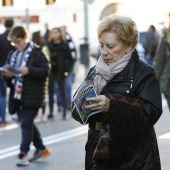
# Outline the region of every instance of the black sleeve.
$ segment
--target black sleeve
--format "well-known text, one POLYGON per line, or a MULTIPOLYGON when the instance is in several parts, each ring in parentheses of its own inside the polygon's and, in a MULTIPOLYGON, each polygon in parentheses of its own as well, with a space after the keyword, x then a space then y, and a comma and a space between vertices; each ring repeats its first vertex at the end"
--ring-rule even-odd
POLYGON ((34 64, 32 63, 33 64, 28 64, 27 66, 29 70, 28 76, 27 74, 26 76, 32 77, 30 78, 42 79, 46 78, 49 74, 50 70, 50 65, 46 57, 42 51, 40 50, 36 51, 32 54, 33 56, 31 57, 34 57, 34 62, 35 60, 34 64))

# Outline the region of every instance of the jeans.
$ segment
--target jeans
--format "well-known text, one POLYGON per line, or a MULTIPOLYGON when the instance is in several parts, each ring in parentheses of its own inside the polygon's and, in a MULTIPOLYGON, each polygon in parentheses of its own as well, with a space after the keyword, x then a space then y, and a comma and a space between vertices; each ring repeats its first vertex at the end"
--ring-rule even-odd
POLYGON ((37 109, 24 109, 22 108, 20 117, 21 133, 22 137, 21 139, 20 152, 26 154, 30 149, 30 145, 32 141, 33 143, 33 144, 37 150, 41 150, 45 149, 45 145, 44 147, 43 142, 40 133, 38 129, 35 125, 34 123, 34 119, 36 116, 38 111, 38 107, 37 109))
POLYGON ((72 90, 73 76, 73 71, 71 71, 68 76, 66 80, 66 84, 67 94, 67 101, 68 103, 67 108, 70 109, 71 109, 72 94, 72 90))
POLYGON ((146 63, 151 66, 153 66, 153 58, 146 58, 146 63))
POLYGON ((6 96, 2 96, 0 93, 0 114, 1 122, 5 122, 6 120, 6 96))
POLYGON ((59 107, 62 108, 63 107, 62 102, 62 97, 60 91, 58 82, 56 82, 55 85, 55 91, 57 98, 57 103, 58 109, 59 107))
POLYGON ((27 154, 30 149, 30 145, 32 141, 33 143, 33 144, 37 150, 41 150, 45 149, 45 145, 44 147, 43 142, 39 131, 35 125, 34 122, 34 118, 36 117, 39 108, 32 109, 26 108, 22 108, 22 105, 20 100, 14 100, 17 111, 17 112, 19 116, 21 131, 21 138, 20 153, 22 153, 27 154))
MULTIPOLYGON (((67 100, 66 85, 66 81, 65 77, 64 79, 59 79, 57 75, 58 74, 53 73, 50 75, 49 84, 49 101, 50 113, 54 112, 53 111, 54 99, 55 89, 54 91, 55 87, 55 83, 59 84, 58 85, 58 88, 60 92, 60 95, 62 96, 57 96, 58 99, 61 100, 62 105, 63 107, 63 111, 65 115, 67 108, 67 100)), ((57 92, 56 93, 57 95, 57 92)))
POLYGON ((7 106, 6 97, 6 84, 2 79, 0 75, 0 114, 1 122, 5 122, 6 120, 6 104, 7 106))
MULTIPOLYGON (((66 79, 66 85, 67 99, 67 108, 70 109, 71 107, 72 93, 72 89, 73 75, 73 71, 71 71, 66 79)), ((55 84, 55 89, 57 97, 57 103, 58 107, 63 107, 62 104, 62 98, 59 87, 58 83, 55 84)))

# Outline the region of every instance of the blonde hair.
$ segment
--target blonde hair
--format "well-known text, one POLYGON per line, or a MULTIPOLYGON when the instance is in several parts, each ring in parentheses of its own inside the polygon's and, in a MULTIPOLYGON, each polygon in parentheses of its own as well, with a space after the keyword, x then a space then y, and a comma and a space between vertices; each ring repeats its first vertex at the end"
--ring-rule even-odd
POLYGON ((116 14, 112 14, 112 15, 107 16, 102 19, 99 24, 97 30, 98 38, 100 37, 103 32, 112 32, 116 34, 117 38, 117 40, 127 45, 132 44, 133 49, 138 44, 139 40, 139 33, 137 29, 136 24, 130 17, 122 16, 116 14))

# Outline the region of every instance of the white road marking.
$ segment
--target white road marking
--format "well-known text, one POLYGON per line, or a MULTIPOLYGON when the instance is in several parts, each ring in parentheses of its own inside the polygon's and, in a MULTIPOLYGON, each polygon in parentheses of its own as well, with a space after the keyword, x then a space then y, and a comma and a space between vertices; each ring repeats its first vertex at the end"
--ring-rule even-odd
MULTIPOLYGON (((68 139, 81 135, 86 134, 88 129, 87 124, 86 126, 82 126, 74 129, 63 132, 49 136, 43 138, 44 143, 45 145, 49 145, 55 143, 68 139)), ((17 145, 4 149, 0 150, 0 160, 11 156, 17 155, 19 152, 19 145, 17 145)), ((0 128, 0 132, 1 132, 17 128, 19 127, 19 124, 10 124, 12 125, 8 125, 4 127, 2 127, 0 128)), ((164 134, 158 137, 158 139, 170 139, 170 132, 165 134, 164 134)), ((167 101, 164 99, 162 102, 162 107, 166 107, 167 105, 167 101)), ((34 146, 31 146, 30 150, 34 149, 34 146)))
MULTIPOLYGON (((78 136, 82 135, 87 133, 88 129, 88 128, 87 124, 86 126, 82 126, 74 129, 63 132, 49 136, 43 138, 43 140, 45 145, 49 145, 55 143, 68 139, 78 136)), ((11 156, 17 155, 19 152, 19 145, 15 145, 17 146, 13 146, 5 149, 0 150, 0 160, 11 156)), ((36 149, 34 147, 34 146, 31 146, 30 150, 36 149)))
POLYGON ((9 130, 14 129, 19 127, 19 125, 15 123, 15 124, 8 125, 0 128, 0 132, 6 131, 9 130))
POLYGON ((159 136, 158 139, 170 139, 170 132, 169 132, 167 133, 166 133, 162 135, 159 136))
POLYGON ((167 101, 168 100, 164 99, 162 101, 162 108, 167 107, 168 106, 167 101))

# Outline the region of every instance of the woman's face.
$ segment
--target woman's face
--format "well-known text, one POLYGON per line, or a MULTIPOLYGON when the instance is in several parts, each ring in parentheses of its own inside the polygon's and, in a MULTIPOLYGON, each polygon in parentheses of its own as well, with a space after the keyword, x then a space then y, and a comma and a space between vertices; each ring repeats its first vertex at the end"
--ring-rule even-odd
POLYGON ((104 61, 107 65, 109 65, 115 62, 121 58, 122 58, 124 54, 125 56, 125 53, 130 51, 131 47, 132 46, 128 46, 122 43, 123 42, 118 42, 116 36, 116 34, 111 32, 103 32, 99 38, 98 40, 100 44, 100 49, 101 55, 104 61))
POLYGON ((60 35, 61 37, 60 31, 59 33, 58 29, 54 29, 52 32, 52 39, 55 40, 60 40, 60 35))

